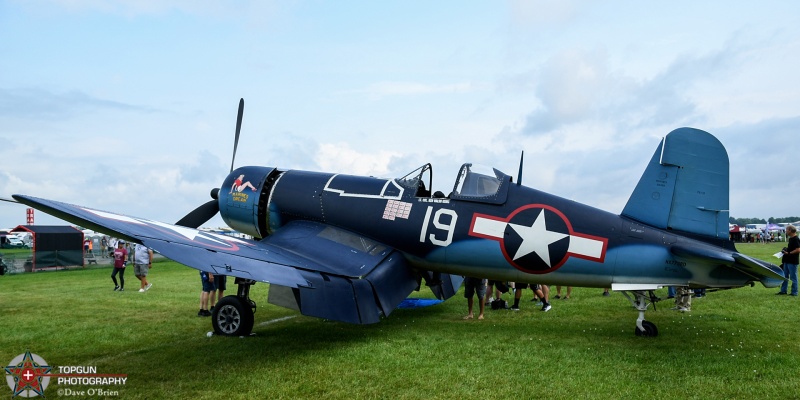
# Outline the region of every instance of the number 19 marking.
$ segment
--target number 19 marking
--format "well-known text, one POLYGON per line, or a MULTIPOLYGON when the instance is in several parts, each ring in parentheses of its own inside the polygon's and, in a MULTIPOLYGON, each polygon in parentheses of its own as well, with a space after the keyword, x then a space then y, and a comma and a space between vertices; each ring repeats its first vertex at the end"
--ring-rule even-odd
POLYGON ((453 236, 458 216, 454 210, 446 209, 440 209, 435 212, 433 216, 433 225, 435 229, 446 231, 446 240, 437 239, 435 233, 427 234, 431 221, 431 215, 433 210, 433 206, 428 206, 425 215, 420 236, 420 242, 425 242, 428 238, 432 244, 445 247, 452 243, 453 236), (442 218, 445 214, 450 217, 448 222, 442 222, 442 218))

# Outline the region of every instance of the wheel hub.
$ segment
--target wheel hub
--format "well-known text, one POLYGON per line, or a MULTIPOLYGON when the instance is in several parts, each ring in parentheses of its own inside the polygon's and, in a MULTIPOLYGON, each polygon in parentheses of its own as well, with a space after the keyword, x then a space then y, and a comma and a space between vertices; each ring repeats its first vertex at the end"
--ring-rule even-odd
POLYGON ((217 320, 219 326, 222 331, 227 334, 234 334, 238 329, 241 323, 241 316, 238 310, 234 306, 230 305, 225 305, 220 309, 218 313, 217 320))

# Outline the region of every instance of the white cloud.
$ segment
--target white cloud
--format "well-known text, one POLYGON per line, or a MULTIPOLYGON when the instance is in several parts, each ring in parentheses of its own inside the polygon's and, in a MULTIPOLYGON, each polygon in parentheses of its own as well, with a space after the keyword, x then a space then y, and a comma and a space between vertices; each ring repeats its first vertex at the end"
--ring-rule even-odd
POLYGON ((314 159, 317 164, 322 170, 327 171, 337 172, 360 175, 369 175, 383 177, 390 171, 389 167, 392 162, 392 158, 400 155, 401 153, 382 150, 372 154, 360 152, 352 149, 350 145, 346 143, 324 143, 320 144, 314 159))
POLYGON ((537 83, 535 92, 540 103, 527 117, 522 132, 535 135, 553 131, 561 131, 573 124, 582 125, 602 123, 619 132, 621 136, 636 134, 643 129, 661 129, 667 131, 677 127, 694 124, 707 120, 709 116, 700 113, 696 99, 703 99, 703 93, 698 93, 698 89, 706 82, 717 82, 723 79, 748 48, 732 42, 728 46, 702 55, 681 54, 662 71, 646 79, 635 79, 620 70, 612 70, 605 50, 560 52, 546 61, 535 76, 537 83))

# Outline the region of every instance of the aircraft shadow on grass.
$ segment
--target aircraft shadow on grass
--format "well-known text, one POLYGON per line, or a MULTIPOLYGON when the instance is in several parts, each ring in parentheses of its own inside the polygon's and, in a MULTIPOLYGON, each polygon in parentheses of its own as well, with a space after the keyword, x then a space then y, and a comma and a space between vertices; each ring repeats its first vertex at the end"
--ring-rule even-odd
POLYGON ((639 313, 635 333, 640 336, 657 336, 657 327, 643 316, 650 305, 660 300, 653 291, 666 286, 715 289, 738 288, 758 282, 770 288, 785 280, 781 268, 739 253, 729 238, 729 160, 725 148, 712 134, 693 128, 678 128, 662 138, 622 213, 617 215, 521 185, 523 160, 516 180, 499 170, 470 163, 463 164, 447 194, 432 190, 432 166, 428 163, 400 178, 383 178, 252 166, 233 168, 243 112, 243 99, 239 105, 231 170, 219 189, 212 190, 212 198, 173 225, 25 195, 12 195, 16 201, 84 227, 146 245, 173 260, 199 270, 236 277, 237 294, 221 299, 212 316, 213 329, 221 335, 242 336, 252 331, 254 303, 248 293, 255 282, 270 282, 268 301, 316 317, 357 324, 372 324, 387 316, 424 281, 438 298, 447 299, 457 292, 464 276, 516 282, 604 288, 622 292, 639 313), (253 240, 239 239, 196 229, 219 212, 229 227, 252 236, 253 240))

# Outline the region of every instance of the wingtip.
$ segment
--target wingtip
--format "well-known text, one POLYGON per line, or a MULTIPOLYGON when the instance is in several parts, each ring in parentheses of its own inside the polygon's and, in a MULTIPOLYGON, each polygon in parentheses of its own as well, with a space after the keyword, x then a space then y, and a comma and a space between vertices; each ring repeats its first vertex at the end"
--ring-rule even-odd
POLYGON ((25 195, 17 194, 12 194, 12 196, 13 200, 9 200, 13 202, 27 205, 32 206, 31 202, 34 202, 35 197, 25 195))

